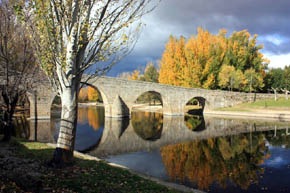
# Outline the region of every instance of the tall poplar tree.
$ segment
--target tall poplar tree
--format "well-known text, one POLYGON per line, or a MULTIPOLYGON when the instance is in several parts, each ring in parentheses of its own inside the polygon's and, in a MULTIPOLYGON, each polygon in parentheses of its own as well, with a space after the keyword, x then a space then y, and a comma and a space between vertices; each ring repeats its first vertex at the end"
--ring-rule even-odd
POLYGON ((179 86, 205 88, 210 89, 227 88, 228 86, 224 78, 219 78, 222 67, 231 66, 235 75, 235 81, 231 80, 232 84, 229 88, 241 90, 241 87, 245 91, 249 91, 250 86, 240 86, 246 83, 243 76, 252 77, 251 81, 247 80, 248 83, 253 83, 252 85, 254 90, 260 90, 264 87, 263 80, 265 76, 265 69, 267 66, 267 61, 259 50, 262 49, 262 45, 257 45, 257 35, 252 36, 245 30, 238 32, 233 32, 230 37, 226 37, 226 30, 222 30, 216 35, 212 35, 206 30, 199 28, 197 30, 197 34, 191 37, 186 41, 182 36, 179 40, 172 36, 170 37, 160 62, 160 66, 159 82, 161 83, 179 86))
POLYGON ((102 1, 96 0, 32 0, 29 5, 33 9, 25 13, 31 18, 31 27, 38 55, 39 62, 62 101, 62 109, 59 135, 57 143, 57 147, 52 161, 56 164, 60 164, 72 161, 75 142, 78 106, 78 94, 84 77, 92 78, 101 75, 111 68, 112 65, 121 59, 124 55, 128 54, 137 39, 140 26, 136 22, 145 14, 152 10, 158 4, 150 2, 153 0, 106 0, 102 1))

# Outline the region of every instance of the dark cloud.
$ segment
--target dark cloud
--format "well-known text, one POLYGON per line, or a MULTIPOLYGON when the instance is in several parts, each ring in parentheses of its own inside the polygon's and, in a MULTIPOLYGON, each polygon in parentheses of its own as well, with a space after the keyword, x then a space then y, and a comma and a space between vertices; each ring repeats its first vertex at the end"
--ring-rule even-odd
POLYGON ((166 43, 171 34, 178 37, 181 35, 189 37, 195 33, 198 26, 208 30, 212 33, 216 33, 221 29, 227 29, 229 33, 246 29, 252 34, 258 34, 260 44, 264 44, 263 52, 274 54, 286 54, 290 52, 290 24, 289 20, 290 16, 290 0, 199 0, 163 0, 157 8, 151 13, 145 16, 143 20, 146 26, 133 52, 120 63, 114 67, 110 75, 115 75, 124 71, 131 71, 135 69, 140 65, 145 65, 150 60, 156 60, 160 59, 166 43), (273 36, 280 38, 281 42, 277 44, 264 37, 268 37, 273 36))

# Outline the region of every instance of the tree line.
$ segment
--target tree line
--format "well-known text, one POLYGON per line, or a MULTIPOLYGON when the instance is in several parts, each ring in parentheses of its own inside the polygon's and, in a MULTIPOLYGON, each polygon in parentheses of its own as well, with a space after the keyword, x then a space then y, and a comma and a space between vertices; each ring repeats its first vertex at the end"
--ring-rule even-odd
POLYGON ((118 76, 132 80, 138 80, 154 82, 178 86, 193 88, 220 89, 224 90, 248 92, 268 92, 276 88, 289 90, 290 72, 288 65, 283 69, 268 69, 269 60, 260 52, 263 46, 257 44, 257 35, 252 35, 246 30, 235 32, 228 36, 226 30, 221 30, 218 34, 214 35, 199 27, 196 34, 187 39, 181 36, 179 39, 173 36, 170 36, 157 68, 151 61, 146 66, 143 74, 141 70, 135 70, 131 73, 125 72, 118 76))

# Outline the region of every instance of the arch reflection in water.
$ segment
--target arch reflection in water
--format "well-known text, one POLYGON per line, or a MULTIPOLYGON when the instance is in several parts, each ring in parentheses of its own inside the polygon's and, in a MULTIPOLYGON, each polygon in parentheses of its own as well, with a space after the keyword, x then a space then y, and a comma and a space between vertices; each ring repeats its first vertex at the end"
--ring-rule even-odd
MULTIPOLYGON (((102 137, 104 128, 104 108, 102 107, 90 106, 86 107, 80 107, 78 110, 78 118, 77 131, 76 136, 75 149, 79 151, 87 151, 93 148, 97 147, 102 137)), ((60 120, 59 120, 55 122, 57 130, 54 136, 57 142, 60 120)))
POLYGON ((265 137, 263 133, 255 133, 253 134, 242 134, 235 136, 228 136, 215 138, 211 138, 204 140, 198 140, 191 142, 172 145, 160 148, 162 159, 168 174, 173 181, 180 181, 184 183, 191 183, 192 185, 204 190, 209 188, 209 186, 215 183, 220 185, 221 187, 226 188, 229 181, 233 184, 239 185, 242 189, 246 189, 253 183, 258 183, 258 178, 259 174, 263 173, 263 169, 259 165, 263 163, 265 159, 269 157, 268 149, 263 138, 265 137))
POLYGON ((131 122, 133 126, 134 130, 138 136, 145 140, 154 141, 160 139, 161 137, 163 125, 163 115, 162 113, 148 112, 132 112, 131 122))
POLYGON ((203 116, 194 115, 186 114, 184 117, 185 124, 188 129, 192 131, 196 131, 196 132, 205 130, 206 129, 205 125, 205 121, 203 116))

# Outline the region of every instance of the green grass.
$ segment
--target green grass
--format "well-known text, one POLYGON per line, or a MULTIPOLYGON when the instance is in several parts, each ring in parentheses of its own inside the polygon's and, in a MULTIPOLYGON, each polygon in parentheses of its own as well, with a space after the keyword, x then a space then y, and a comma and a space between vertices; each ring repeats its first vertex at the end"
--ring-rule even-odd
POLYGON ((245 106, 248 107, 252 107, 269 108, 284 108, 282 109, 289 108, 290 110, 290 100, 286 100, 285 98, 279 98, 276 102, 274 99, 262 100, 251 103, 247 103, 243 105, 245 106))
POLYGON ((288 100, 287 100, 284 98, 280 98, 276 101, 273 99, 261 100, 254 102, 247 103, 241 104, 232 107, 224 108, 220 108, 216 110, 227 111, 231 111, 248 112, 252 112, 256 110, 264 110, 262 109, 269 110, 290 110, 290 99, 288 100))
MULTIPOLYGON (((165 192, 170 192, 174 193, 179 191, 177 191, 149 180, 140 177, 124 169, 108 165, 105 161, 95 161, 76 158, 73 166, 69 166, 62 169, 49 168, 48 171, 42 174, 41 179, 43 186, 43 192, 74 192, 87 193, 91 192, 112 193, 129 193, 142 192, 146 193, 165 192)), ((11 143, 0 144, 2 147, 5 146, 13 147, 15 155, 16 157, 27 158, 40 161, 44 165, 45 162, 52 158, 54 149, 44 144, 36 142, 26 141, 25 140, 12 138, 11 143)), ((20 187, 15 185, 16 189, 14 190, 13 189, 15 182, 5 182, 6 184, 10 184, 8 192, 19 191, 20 187)), ((18 166, 22 168, 26 166, 18 166)))

